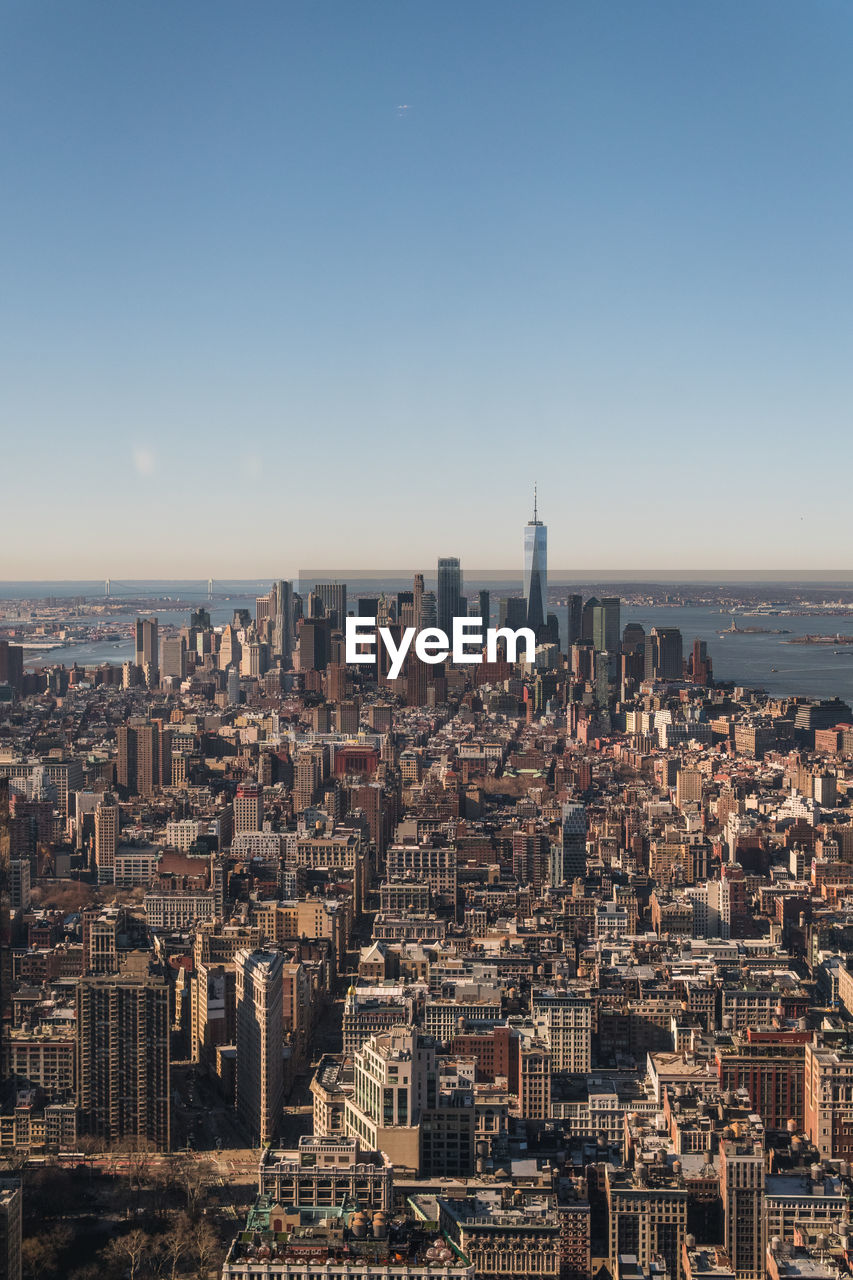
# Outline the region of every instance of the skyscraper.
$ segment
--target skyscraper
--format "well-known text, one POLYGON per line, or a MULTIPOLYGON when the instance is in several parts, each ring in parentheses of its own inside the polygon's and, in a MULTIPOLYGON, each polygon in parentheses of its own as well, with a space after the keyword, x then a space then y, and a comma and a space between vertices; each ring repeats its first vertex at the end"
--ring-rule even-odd
POLYGON ((220 669, 224 671, 231 665, 239 667, 242 655, 242 647, 235 628, 229 624, 224 627, 221 636, 218 659, 220 669))
POLYGON ((527 614, 527 626, 531 628, 537 636, 545 625, 546 619, 547 591, 547 527, 538 519, 537 496, 534 487, 534 511, 532 520, 526 525, 524 539, 524 569, 523 588, 527 614))
POLYGON ((436 626, 437 618, 437 606, 436 593, 432 591, 424 591, 421 598, 420 619, 419 625, 423 628, 436 626))
POLYGON ((111 975, 80 978, 77 988, 76 1068, 80 1131, 115 1143, 124 1139, 168 1151, 170 1146, 169 1049, 169 988, 163 977, 111 975))
POLYGON ((593 627, 594 611, 601 604, 597 597, 592 596, 583 605, 581 617, 581 635, 580 642, 587 645, 592 645, 593 641, 593 627))
POLYGON ((114 877, 115 855, 118 844, 120 821, 120 809, 113 796, 106 792, 96 807, 94 816, 95 838, 95 863, 99 883, 112 883, 114 877))
POLYGON ((272 650, 280 659, 283 667, 289 666, 293 647, 293 591, 291 583, 280 580, 273 584, 270 593, 269 615, 272 621, 272 650))
POLYGON ((330 659, 331 637, 332 633, 330 619, 326 618, 309 619, 300 620, 297 628, 298 638, 299 669, 303 671, 310 670, 324 671, 330 659))
POLYGON ((683 645, 681 632, 676 628, 663 628, 653 627, 650 633, 645 639, 644 662, 644 679, 649 680, 653 679, 670 680, 681 680, 683 675, 683 645))
POLYGON ((135 664, 139 667, 149 666, 155 669, 159 666, 158 631, 158 621, 156 617, 136 619, 135 664))
POLYGON ((122 793, 148 795, 160 787, 171 785, 172 732, 159 721, 149 721, 139 718, 132 718, 128 723, 117 727, 117 744, 116 781, 122 793))
POLYGON ((165 677, 175 677, 182 680, 186 678, 187 670, 187 652, 185 639, 181 636, 174 638, 164 638, 161 648, 162 654, 161 675, 165 677))
POLYGON ((527 607, 526 602, 523 598, 513 597, 500 598, 498 616, 498 624, 500 628, 506 626, 515 629, 526 625, 527 615, 527 607))
POLYGON ((262 1145, 271 1140, 279 1127, 283 1097, 283 1035, 282 954, 274 952, 239 950, 235 957, 236 983, 236 1037, 237 1059, 236 1094, 237 1110, 252 1136, 262 1145))
POLYGON ((418 629, 424 625, 422 621, 423 612, 424 578, 422 573, 419 572, 414 574, 413 589, 413 610, 414 624, 418 629))
POLYGON ((616 597, 604 597, 593 608, 593 646, 599 652, 615 653, 619 650, 620 642, 620 599, 616 597))
POLYGON ((344 627, 347 610, 347 587, 345 583, 332 582, 334 583, 319 583, 315 585, 313 594, 322 601, 326 616, 333 616, 333 625, 338 628, 344 627))
POLYGON ((460 560, 455 557, 445 557, 438 560, 437 576, 438 580, 437 603, 438 627, 450 634, 452 630, 452 619, 462 612, 460 608, 460 598, 462 594, 462 574, 460 560))
POLYGON ((569 594, 567 602, 567 652, 571 651, 571 646, 581 642, 582 634, 582 623, 583 603, 582 596, 578 594, 569 594))
POLYGON ((23 680, 23 647, 16 645, 10 645, 8 640, 0 639, 0 684, 8 684, 15 692, 20 693, 23 680))
POLYGON ((585 805, 575 801, 568 801, 563 804, 562 815, 562 840, 559 860, 556 869, 558 874, 552 878, 554 883, 571 883, 577 878, 583 878, 586 873, 586 853, 587 819, 585 805))
POLYGON ((478 601, 475 614, 481 618, 483 623, 483 627, 488 628, 490 621, 490 613, 491 609, 490 602, 490 594, 488 590, 480 590, 478 594, 478 601))

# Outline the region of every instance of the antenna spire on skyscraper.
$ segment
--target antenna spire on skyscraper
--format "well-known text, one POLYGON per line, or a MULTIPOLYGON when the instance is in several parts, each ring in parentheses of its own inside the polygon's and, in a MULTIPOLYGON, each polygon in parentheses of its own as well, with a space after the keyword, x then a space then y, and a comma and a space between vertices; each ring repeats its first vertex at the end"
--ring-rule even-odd
POLYGON ((533 518, 527 524, 524 534, 524 575, 523 588, 527 609, 527 624, 538 637, 544 629, 547 619, 547 529, 538 518, 538 482, 534 482, 534 505, 533 518))

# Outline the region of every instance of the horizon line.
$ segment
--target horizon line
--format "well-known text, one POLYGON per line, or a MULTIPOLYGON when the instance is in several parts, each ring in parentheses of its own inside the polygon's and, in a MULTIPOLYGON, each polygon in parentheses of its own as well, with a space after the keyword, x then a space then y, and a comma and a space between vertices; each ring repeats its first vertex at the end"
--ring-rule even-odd
MULTIPOLYGON (((766 582, 797 584, 804 582, 853 583, 853 569, 830 568, 812 569, 771 569, 765 568, 743 569, 720 568, 708 569, 648 569, 579 568, 575 569, 549 569, 548 583, 569 583, 580 580, 609 580, 653 584, 661 582, 699 583, 766 582)), ((153 575, 142 577, 109 577, 112 586, 158 584, 195 584, 220 583, 254 585, 277 580, 344 580, 407 579, 420 572, 435 576, 436 569, 410 568, 347 568, 337 567, 302 568, 290 573, 258 574, 248 578, 210 575, 169 577, 153 575)), ((99 577, 73 578, 69 577, 41 578, 0 578, 0 587, 28 585, 37 586, 90 586, 104 583, 108 579, 99 577)), ((518 567, 499 569, 467 568, 462 564, 463 577, 502 580, 511 580, 523 577, 518 567)))

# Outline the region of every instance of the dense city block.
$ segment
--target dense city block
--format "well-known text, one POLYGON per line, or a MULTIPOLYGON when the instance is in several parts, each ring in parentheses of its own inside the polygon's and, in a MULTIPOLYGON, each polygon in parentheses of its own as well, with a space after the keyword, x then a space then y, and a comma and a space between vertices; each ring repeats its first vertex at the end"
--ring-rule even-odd
POLYGON ((4 1276, 282 1278, 663 1280, 832 1280, 849 1269, 853 1147, 853 713, 842 700, 780 696, 716 681, 709 646, 674 627, 624 623, 620 597, 560 593, 547 583, 545 528, 535 514, 526 531, 524 589, 499 597, 466 589, 459 560, 440 559, 436 578, 367 597, 340 582, 274 583, 247 609, 211 599, 176 620, 174 608, 141 613, 132 625, 133 660, 85 665, 28 654, 22 644, 43 604, 18 605, 0 640, 0 805, 2 1041, 0 1240, 4 1276), (497 651, 463 663, 422 661, 411 645, 396 676, 377 633, 452 626, 462 616, 493 629, 497 651), (375 663, 345 662, 346 618, 373 619, 375 663), (536 646, 509 653, 510 631, 529 627, 536 646))

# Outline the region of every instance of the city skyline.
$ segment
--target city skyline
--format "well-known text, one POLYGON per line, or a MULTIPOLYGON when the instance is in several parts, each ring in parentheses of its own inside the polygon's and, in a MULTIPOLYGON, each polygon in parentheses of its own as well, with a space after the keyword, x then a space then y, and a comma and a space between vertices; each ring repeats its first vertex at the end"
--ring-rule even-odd
POLYGON ((849 536, 850 416, 853 5, 847 1, 537 0, 536 4, 188 0, 125 4, 7 0, 0 29, 0 232, 4 245, 0 382, 5 554, 0 560, 0 1280, 602 1280, 853 1280, 853 548, 849 536))
POLYGON ((450 511, 455 554, 470 564, 515 564, 529 478, 539 475, 549 520, 595 536, 552 539, 551 560, 607 569, 625 564, 734 569, 744 562, 794 570, 846 562, 851 173, 837 159, 848 150, 850 9, 755 2, 729 11, 674 4, 587 6, 544 3, 524 18, 481 4, 340 11, 330 23, 313 6, 259 4, 253 24, 217 3, 168 10, 82 5, 49 13, 32 4, 7 6, 0 99, 6 196, 0 228, 15 252, 3 279, 6 326, 0 411, 12 474, 23 475, 38 458, 38 481, 9 487, 5 514, 17 537, 4 577, 243 576, 246 552, 235 526, 249 517, 258 573, 278 573, 282 549, 303 537, 315 560, 340 563, 343 528, 363 563, 431 563, 450 511), (811 446, 834 453, 816 485, 800 482, 811 446), (336 519, 315 522, 320 462, 324 500, 336 519))

